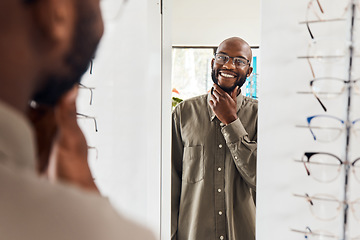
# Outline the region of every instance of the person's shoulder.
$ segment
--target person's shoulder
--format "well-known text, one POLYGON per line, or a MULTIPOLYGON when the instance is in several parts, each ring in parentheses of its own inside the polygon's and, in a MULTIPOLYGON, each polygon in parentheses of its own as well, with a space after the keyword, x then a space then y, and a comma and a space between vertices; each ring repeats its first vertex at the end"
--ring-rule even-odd
POLYGON ((242 96, 244 97, 244 101, 249 103, 252 104, 256 104, 257 105, 258 104, 258 100, 247 96, 242 96))
POLYGON ((250 97, 244 96, 243 97, 243 106, 246 107, 250 107, 257 110, 258 108, 258 100, 250 97))
POLYGON ((40 178, 31 171, 8 168, 4 168, 0 166, 0 192, 6 196, 0 204, 0 211, 4 216, 8 215, 15 216, 22 215, 21 219, 12 218, 5 220, 0 215, 0 222, 5 223, 6 221, 6 226, 2 226, 7 230, 2 233, 6 236, 5 239, 10 239, 18 233, 15 229, 22 229, 21 236, 26 236, 27 239, 51 239, 55 240, 66 239, 84 239, 91 240, 104 239, 108 240, 115 239, 132 239, 136 240, 147 239, 154 239, 153 234, 143 226, 131 220, 124 217, 115 210, 111 205, 109 200, 95 193, 83 190, 70 184, 56 183, 50 183, 46 180, 40 178))
POLYGON ((108 198, 106 198, 96 193, 90 192, 74 186, 66 184, 58 184, 57 191, 61 192, 62 200, 63 201, 70 206, 75 207, 82 218, 76 219, 75 217, 75 222, 79 222, 84 221, 83 228, 85 228, 93 226, 95 228, 90 230, 91 234, 96 234, 98 238, 91 238, 94 239, 117 239, 115 238, 140 240, 145 239, 154 239, 153 233, 145 227, 129 218, 124 216, 113 207, 108 198), (84 219, 86 216, 97 219, 95 220, 84 219))
POLYGON ((205 94, 201 95, 189 98, 184 100, 178 104, 175 108, 175 109, 177 108, 178 110, 190 107, 201 105, 207 104, 207 98, 208 94, 205 94))

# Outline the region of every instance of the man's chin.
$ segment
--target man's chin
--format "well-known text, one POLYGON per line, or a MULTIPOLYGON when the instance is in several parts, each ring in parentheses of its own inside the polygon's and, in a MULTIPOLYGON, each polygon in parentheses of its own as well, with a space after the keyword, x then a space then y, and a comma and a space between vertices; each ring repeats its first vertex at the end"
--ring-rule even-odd
POLYGON ((217 85, 223 90, 228 93, 230 93, 235 89, 237 85, 234 85, 230 87, 226 87, 220 84, 217 85))
POLYGON ((53 79, 48 79, 48 80, 44 86, 35 93, 33 99, 31 99, 37 103, 35 104, 42 105, 51 106, 55 106, 63 95, 68 91, 76 84, 80 81, 62 81, 59 79, 55 79, 51 78, 53 79))
POLYGON ((243 79, 238 79, 233 86, 227 87, 222 84, 221 81, 219 83, 219 77, 217 73, 217 78, 215 72, 216 71, 212 71, 211 77, 212 77, 213 82, 217 85, 223 90, 228 93, 231 93, 237 86, 241 87, 245 82, 246 81, 246 77, 243 79))
POLYGON ((240 82, 240 79, 237 79, 234 84, 229 86, 229 82, 228 81, 226 85, 221 79, 217 81, 217 85, 223 90, 228 93, 229 93, 233 92, 236 87, 239 86, 241 87, 243 84, 244 83, 240 82))

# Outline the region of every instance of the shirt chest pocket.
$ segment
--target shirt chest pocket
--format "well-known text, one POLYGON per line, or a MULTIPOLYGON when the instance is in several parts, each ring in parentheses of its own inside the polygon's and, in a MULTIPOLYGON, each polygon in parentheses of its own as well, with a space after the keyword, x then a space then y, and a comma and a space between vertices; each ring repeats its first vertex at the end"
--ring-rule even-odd
POLYGON ((182 181, 184 182, 191 183, 195 183, 200 181, 203 180, 204 176, 204 163, 203 148, 202 144, 197 146, 193 146, 185 147, 184 149, 183 160, 183 164, 182 181))

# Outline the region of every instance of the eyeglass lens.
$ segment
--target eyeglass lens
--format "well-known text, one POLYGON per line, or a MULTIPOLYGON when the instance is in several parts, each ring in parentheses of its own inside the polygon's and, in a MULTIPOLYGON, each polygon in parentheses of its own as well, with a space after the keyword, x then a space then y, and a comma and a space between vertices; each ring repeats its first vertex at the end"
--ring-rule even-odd
POLYGON ((237 67, 242 67, 248 65, 248 60, 238 57, 231 57, 225 54, 219 53, 218 52, 215 56, 215 59, 218 64, 222 64, 222 65, 227 63, 231 58, 233 62, 233 64, 237 67))
POLYGON ((316 180, 322 182, 330 182, 336 179, 339 175, 341 171, 341 167, 342 163, 340 159, 339 159, 335 156, 331 154, 325 153, 305 153, 303 161, 306 166, 308 170, 310 175, 316 180))
POLYGON ((337 199, 332 196, 323 194, 318 194, 308 198, 310 210, 313 215, 321 220, 331 220, 335 219, 338 215, 342 205, 341 204, 337 199))
POLYGON ((336 140, 340 135, 343 130, 343 126, 344 122, 341 120, 334 117, 319 115, 319 116, 308 117, 308 122, 310 130, 314 138, 314 140, 322 142, 330 142, 336 140))
MULTIPOLYGON (((294 196, 305 198, 309 204, 310 211, 315 217, 321 220, 326 221, 334 220, 339 214, 345 203, 342 202, 333 196, 326 194, 316 194, 310 197, 308 194, 302 195, 296 195, 294 196)), ((350 207, 355 219, 360 222, 360 199, 356 199, 355 201, 351 202, 346 202, 350 207)))

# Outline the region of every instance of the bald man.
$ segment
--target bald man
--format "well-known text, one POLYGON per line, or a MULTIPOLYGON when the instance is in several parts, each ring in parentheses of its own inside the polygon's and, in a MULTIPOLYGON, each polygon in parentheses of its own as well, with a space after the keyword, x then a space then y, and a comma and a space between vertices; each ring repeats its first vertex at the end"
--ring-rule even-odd
POLYGON ((257 131, 257 114, 258 104, 256 100, 243 96, 240 89, 252 71, 251 63, 252 55, 250 46, 241 38, 234 37, 225 40, 220 44, 211 63, 212 71, 213 87, 209 93, 183 101, 173 110, 172 135, 172 219, 171 227, 172 240, 244 240, 255 239, 255 201, 256 179, 257 131))
MULTIPOLYGON (((0 0, 0 53, 0 172, 0 238, 5 240, 75 240, 154 239, 153 234, 119 215, 111 206, 108 201, 98 194, 87 164, 87 147, 85 139, 76 121, 76 107, 75 102, 77 93, 76 84, 88 66, 90 60, 103 33, 103 25, 98 0, 0 0), (44 146, 55 146, 56 149, 47 150, 44 159, 49 159, 49 152, 56 160, 53 174, 59 178, 52 183, 38 175, 49 167, 46 162, 39 167, 36 137, 53 141, 50 143, 45 141, 44 146), (48 138, 44 135, 35 135, 35 128, 44 133, 48 126, 40 124, 35 126, 28 117, 29 102, 33 101, 32 108, 36 113, 42 112, 51 115, 53 119, 51 129, 55 129, 48 138)), ((41 123, 32 118, 33 122, 41 123)))

